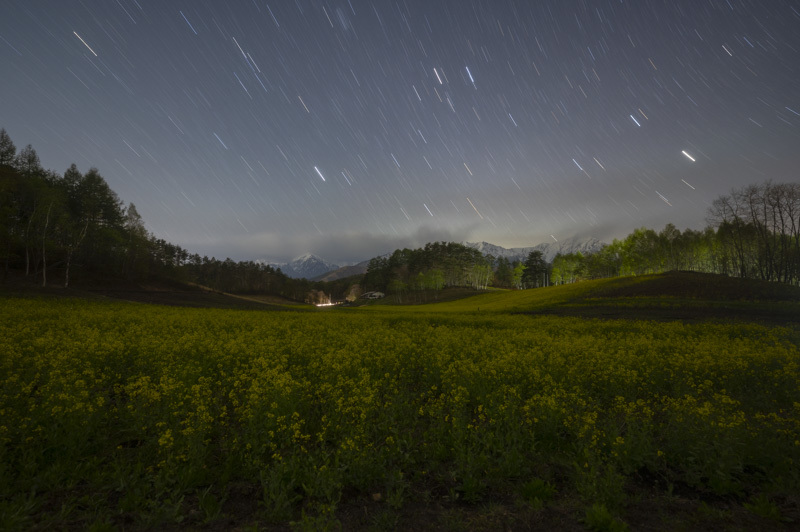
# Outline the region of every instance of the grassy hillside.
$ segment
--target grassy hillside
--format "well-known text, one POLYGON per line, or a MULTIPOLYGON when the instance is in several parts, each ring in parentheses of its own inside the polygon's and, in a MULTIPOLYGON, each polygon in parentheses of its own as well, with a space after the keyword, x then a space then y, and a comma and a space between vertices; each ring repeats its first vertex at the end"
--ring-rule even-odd
MULTIPOLYGON (((424 305, 424 312, 491 313, 527 313, 613 319, 681 320, 685 321, 726 320, 750 321, 778 325, 792 325, 797 323, 800 315, 800 288, 768 282, 731 278, 714 274, 687 272, 671 272, 662 274, 596 280, 543 288, 519 291, 498 290, 453 301, 424 305)), ((392 312, 419 312, 421 308, 395 307, 392 312)), ((373 306, 370 310, 385 311, 388 306, 373 306)))

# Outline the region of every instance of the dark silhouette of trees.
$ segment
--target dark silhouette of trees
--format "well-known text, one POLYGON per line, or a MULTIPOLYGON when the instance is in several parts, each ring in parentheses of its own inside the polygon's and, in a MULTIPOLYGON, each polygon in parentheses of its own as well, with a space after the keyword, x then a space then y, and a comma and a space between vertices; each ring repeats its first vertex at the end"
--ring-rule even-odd
POLYGON ((136 281, 157 277, 192 282, 224 292, 273 294, 300 301, 330 297, 337 299, 363 291, 386 291, 403 300, 422 302, 438 298, 439 291, 448 286, 484 289, 490 285, 509 288, 531 288, 595 278, 656 273, 671 270, 692 270, 795 284, 800 283, 800 184, 767 182, 736 189, 714 201, 708 212, 708 226, 702 230, 681 230, 669 223, 660 232, 639 227, 622 240, 615 240, 595 253, 557 255, 549 265, 540 251, 531 252, 524 263, 486 256, 474 248, 451 242, 432 242, 419 249, 399 249, 388 255, 372 258, 363 277, 324 283, 290 278, 271 266, 257 262, 201 257, 149 233, 135 205, 123 203, 95 167, 82 174, 73 163, 62 175, 42 169, 37 152, 28 144, 18 153, 6 130, 0 128, 0 254, 4 281, 12 269, 45 286, 54 276, 63 275, 64 285, 69 287, 72 277, 98 276, 136 281))
POLYGON ((5 166, 10 166, 14 163, 16 156, 16 147, 5 129, 0 129, 0 167, 5 166))
POLYGON ((130 203, 126 210, 123 225, 126 237, 126 244, 125 242, 126 253, 123 264, 123 269, 125 277, 130 280, 143 277, 148 270, 148 264, 150 252, 148 234, 141 216, 133 203, 130 203))
POLYGON ((421 302, 430 294, 436 299, 440 290, 446 287, 467 287, 484 290, 492 281, 494 274, 494 257, 485 256, 477 250, 458 243, 448 242, 434 242, 426 244, 423 248, 395 250, 391 255, 373 258, 369 262, 366 273, 361 284, 366 291, 382 291, 395 295, 398 300, 402 300, 406 294, 421 302))
POLYGON ((98 277, 135 281, 158 277, 196 282, 221 291, 273 293, 302 301, 310 285, 308 281, 290 279, 270 266, 249 262, 222 261, 191 255, 185 249, 149 234, 135 205, 124 205, 96 168, 91 168, 83 175, 73 163, 62 176, 42 169, 36 152, 29 144, 16 155, 13 143, 4 129, 0 131, 0 257, 3 263, 3 279, 7 278, 10 269, 19 270, 23 275, 46 285, 52 269, 63 276, 65 286, 69 286, 74 273, 83 278, 98 277))
POLYGON ((638 228, 622 240, 615 240, 600 251, 586 256, 570 255, 556 256, 553 262, 553 283, 573 282, 581 279, 657 273, 672 270, 686 270, 715 273, 744 278, 754 278, 792 284, 800 284, 800 183, 775 184, 768 181, 762 184, 750 185, 717 198, 709 209, 707 221, 711 224, 702 231, 687 229, 682 232, 671 223, 658 233, 648 228, 638 228))
POLYGON ((549 267, 543 255, 543 251, 535 250, 529 253, 525 261, 522 279, 523 288, 536 288, 548 285, 549 271, 549 267))
POLYGON ((27 144, 17 155, 13 164, 18 171, 24 176, 29 178, 42 173, 42 169, 38 155, 31 145, 27 144))
POLYGON ((727 274, 742 277, 753 277, 766 280, 797 284, 800 279, 800 183, 774 184, 768 181, 759 185, 752 185, 732 191, 730 195, 724 195, 714 201, 709 211, 708 221, 716 230, 720 243, 720 263, 727 274))
POLYGON ((510 261, 505 257, 500 257, 496 260, 495 265, 494 280, 493 285, 498 287, 511 288, 513 287, 513 267, 510 261))

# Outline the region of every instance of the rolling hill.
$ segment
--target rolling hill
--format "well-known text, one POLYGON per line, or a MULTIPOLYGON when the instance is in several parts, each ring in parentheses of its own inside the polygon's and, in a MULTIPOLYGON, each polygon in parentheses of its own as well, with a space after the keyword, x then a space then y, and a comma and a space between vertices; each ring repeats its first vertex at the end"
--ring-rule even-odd
MULTIPOLYGON (((453 301, 416 306, 391 306, 393 310, 419 311, 440 312, 542 314, 607 319, 673 320, 692 321, 748 321, 779 325, 797 325, 800 314, 800 288, 764 281, 734 278, 716 274, 676 271, 659 274, 594 280, 544 288, 516 291, 496 290, 453 301)), ((376 309, 391 307, 385 305, 372 307, 376 309)))

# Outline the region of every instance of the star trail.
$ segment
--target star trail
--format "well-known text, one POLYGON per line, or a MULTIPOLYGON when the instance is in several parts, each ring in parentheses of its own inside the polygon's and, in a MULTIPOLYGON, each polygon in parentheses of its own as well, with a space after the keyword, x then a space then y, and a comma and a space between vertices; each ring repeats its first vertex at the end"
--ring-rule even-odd
POLYGON ((709 203, 732 188, 765 181, 797 182, 800 159, 800 5, 790 1, 701 0, 649 1, 298 0, 184 1, 115 0, 47 1, 5 0, 0 18, 0 124, 19 147, 32 143, 45 167, 61 173, 74 161, 83 172, 95 166, 124 201, 135 203, 150 231, 195 253, 240 259, 286 259, 308 251, 339 262, 355 261, 434 240, 485 241, 509 247, 585 235, 609 241, 644 225, 658 230, 669 221, 681 228, 702 228, 709 203))

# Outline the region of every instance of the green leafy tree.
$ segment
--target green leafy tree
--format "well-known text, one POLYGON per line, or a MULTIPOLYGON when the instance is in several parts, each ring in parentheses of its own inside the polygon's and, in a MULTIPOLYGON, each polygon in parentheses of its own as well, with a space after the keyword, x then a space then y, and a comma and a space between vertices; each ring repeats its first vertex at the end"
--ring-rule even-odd
POLYGON ((398 301, 398 302, 402 303, 402 297, 405 293, 407 291, 408 285, 399 279, 392 279, 389 283, 387 289, 389 293, 394 294, 398 301))
POLYGON ((493 278, 493 270, 490 261, 483 261, 473 264, 470 270, 470 284, 476 289, 480 290, 485 289, 491 282, 493 278))
POLYGON ((589 279, 593 279, 613 277, 623 275, 622 268, 624 254, 623 243, 616 239, 612 243, 603 247, 600 251, 584 256, 582 263, 581 274, 589 279))
POLYGON ((584 266, 584 256, 579 252, 567 254, 558 254, 554 257, 551 269, 551 280, 552 284, 560 284, 573 283, 580 279, 584 266))
POLYGON ((525 264, 522 262, 515 262, 513 267, 512 274, 512 284, 514 288, 519 289, 523 289, 523 277, 525 270, 525 264))
POLYGON ((684 263, 686 256, 682 249, 681 231, 676 228, 672 223, 668 223, 661 232, 658 233, 658 241, 662 249, 663 263, 663 269, 667 271, 684 269, 684 263))
POLYGON ((622 269, 624 275, 638 275, 661 272, 664 268, 665 258, 658 236, 652 229, 642 227, 636 229, 622 241, 622 269))
POLYGON ((443 272, 439 269, 433 269, 428 272, 427 279, 428 284, 436 293, 442 289, 444 285, 444 276, 443 272))

